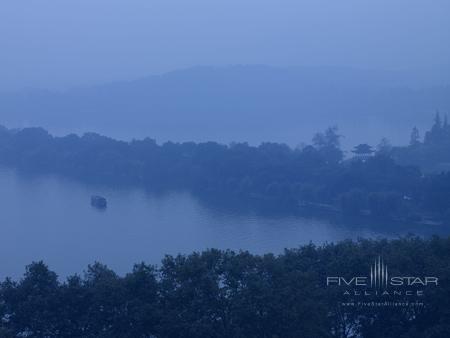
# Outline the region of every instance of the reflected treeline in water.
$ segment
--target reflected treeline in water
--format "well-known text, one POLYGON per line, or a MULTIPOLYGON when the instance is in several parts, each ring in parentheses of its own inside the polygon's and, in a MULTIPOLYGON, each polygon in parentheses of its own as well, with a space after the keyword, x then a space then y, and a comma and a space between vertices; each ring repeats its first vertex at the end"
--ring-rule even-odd
POLYGON ((136 264, 130 273, 119 275, 101 263, 90 264, 83 275, 74 275, 62 281, 42 261, 28 265, 22 279, 15 281, 8 279, 0 284, 0 335, 4 338, 22 336, 51 337, 300 337, 346 338, 351 330, 353 337, 430 337, 443 338, 450 334, 448 303, 450 296, 450 268, 450 239, 434 237, 426 240, 414 237, 392 240, 371 240, 347 241, 319 246, 307 245, 279 254, 253 255, 247 252, 222 251, 213 249, 188 255, 166 256, 159 265, 136 264), (375 270, 381 264, 383 268, 375 270))
POLYGON ((450 219, 450 173, 434 173, 430 168, 440 169, 447 162, 450 146, 450 126, 437 115, 433 126, 422 142, 418 130, 413 129, 410 146, 404 147, 393 147, 384 139, 376 149, 366 144, 357 145, 353 151, 353 157, 345 158, 340 146, 340 136, 336 128, 329 128, 315 135, 311 145, 293 149, 284 144, 264 143, 257 147, 242 143, 224 145, 213 142, 199 143, 188 142, 180 143, 167 142, 159 146, 153 139, 136 140, 129 142, 119 141, 91 133, 80 136, 53 137, 43 129, 33 128, 18 130, 0 129, 0 154, 1 164, 11 166, 31 173, 56 174, 99 185, 138 187, 153 191, 186 190, 216 202, 222 201, 223 205, 235 203, 257 209, 290 213, 317 213, 330 216, 363 217, 375 220, 388 220, 403 223, 448 223, 450 219), (426 172, 421 170, 421 163, 427 160, 426 172))
POLYGON ((404 236, 409 234, 429 237, 435 235, 440 235, 447 236, 450 231, 450 227, 447 223, 442 224, 438 222, 421 222, 398 219, 374 218, 369 215, 359 215, 342 213, 338 208, 331 208, 327 205, 317 205, 296 206, 278 201, 272 201, 264 199, 238 199, 227 196, 219 196, 212 194, 194 194, 193 196, 206 208, 216 213, 229 214, 244 217, 258 217, 274 221, 288 217, 299 222, 304 222, 304 220, 326 220, 331 226, 348 231, 354 234, 361 234, 355 237, 362 236, 365 234, 371 234, 377 237, 395 238, 399 236, 404 236))

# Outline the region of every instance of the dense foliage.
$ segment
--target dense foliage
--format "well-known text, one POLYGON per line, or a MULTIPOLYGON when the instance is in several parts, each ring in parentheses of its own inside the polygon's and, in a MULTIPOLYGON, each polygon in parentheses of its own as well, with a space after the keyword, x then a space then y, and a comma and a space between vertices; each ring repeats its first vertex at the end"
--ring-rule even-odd
POLYGON ((0 337, 6 337, 209 337, 296 337, 433 338, 450 337, 450 238, 433 238, 426 240, 411 237, 392 241, 380 240, 347 241, 318 247, 311 245, 289 250, 278 256, 270 254, 258 256, 243 252, 210 250, 185 256, 167 256, 159 267, 137 264, 131 273, 119 276, 105 266, 97 263, 89 267, 83 276, 71 276, 61 283, 42 261, 29 265, 23 278, 18 281, 6 280, 0 284, 0 337), (383 300, 398 301, 407 299, 411 302, 418 300, 424 304, 420 307, 393 307, 375 308, 342 306, 343 301, 358 300, 356 296, 344 296, 341 288, 326 286, 326 276, 362 276, 368 274, 371 262, 380 254, 388 262, 391 275, 438 276, 440 286, 425 288, 424 296, 382 296, 383 300))
MULTIPOLYGON (((424 177, 416 166, 399 165, 394 159, 399 153, 385 146, 379 148, 375 155, 362 159, 345 159, 339 145, 339 137, 336 128, 330 128, 314 137, 313 144, 297 149, 293 149, 284 144, 264 143, 256 147, 243 143, 224 145, 212 142, 200 143, 175 143, 169 142, 159 145, 152 139, 136 140, 129 142, 119 141, 91 133, 80 136, 53 137, 45 130, 38 128, 11 130, 4 128, 0 130, 0 164, 12 166, 32 173, 55 173, 94 183, 134 185, 151 189, 187 189, 202 196, 212 196, 230 200, 248 201, 290 210, 307 209, 318 209, 336 212, 349 216, 361 215, 411 221, 420 221, 425 218, 449 221, 450 214, 450 174, 431 174, 424 177)), ((441 146, 449 153, 450 145, 444 142, 441 146)))
POLYGON ((446 115, 442 119, 440 114, 436 113, 434 123, 429 131, 426 132, 422 142, 419 130, 415 127, 412 129, 410 142, 408 147, 397 147, 392 149, 391 154, 399 163, 404 164, 420 166, 425 171, 429 172, 450 171, 450 127, 446 115))

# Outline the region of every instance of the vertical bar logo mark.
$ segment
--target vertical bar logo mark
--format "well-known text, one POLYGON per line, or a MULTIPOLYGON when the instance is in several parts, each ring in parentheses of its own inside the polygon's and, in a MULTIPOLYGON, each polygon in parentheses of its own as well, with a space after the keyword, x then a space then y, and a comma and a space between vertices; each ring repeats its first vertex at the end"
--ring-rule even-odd
POLYGON ((376 258, 374 262, 374 263, 370 268, 370 279, 371 287, 376 288, 387 288, 388 284, 388 273, 387 266, 384 262, 380 255, 377 260, 376 258))

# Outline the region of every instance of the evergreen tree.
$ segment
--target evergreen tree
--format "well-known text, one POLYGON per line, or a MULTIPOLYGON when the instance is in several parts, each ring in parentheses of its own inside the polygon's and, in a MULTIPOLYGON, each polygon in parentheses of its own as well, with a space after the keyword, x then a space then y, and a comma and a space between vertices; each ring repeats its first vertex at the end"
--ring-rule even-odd
POLYGON ((442 122, 439 111, 437 111, 435 117, 434 121, 434 125, 433 128, 437 129, 441 129, 442 127, 442 122))
POLYGON ((385 155, 389 154, 392 149, 392 146, 390 142, 387 138, 385 138, 385 137, 381 139, 379 143, 376 147, 377 154, 381 154, 385 155))
POLYGON ((425 143, 429 143, 436 144, 440 142, 442 138, 443 123, 439 112, 436 112, 435 118, 434 119, 434 123, 430 131, 427 132, 425 136, 425 143))
POLYGON ((326 129, 324 133, 316 133, 312 140, 315 148, 319 150, 320 154, 324 157, 325 161, 329 163, 336 163, 342 160, 343 154, 340 148, 340 140, 342 136, 338 132, 338 128, 335 126, 326 129))
POLYGON ((410 146, 415 146, 419 144, 420 144, 420 136, 418 128, 415 126, 412 130, 410 140, 410 146))

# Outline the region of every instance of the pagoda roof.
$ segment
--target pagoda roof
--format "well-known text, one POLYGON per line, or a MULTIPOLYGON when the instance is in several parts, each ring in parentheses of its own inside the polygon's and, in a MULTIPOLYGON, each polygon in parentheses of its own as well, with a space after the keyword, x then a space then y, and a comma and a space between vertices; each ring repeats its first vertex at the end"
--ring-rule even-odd
POLYGON ((355 146, 352 152, 356 154, 364 154, 373 153, 374 151, 370 145, 366 144, 360 144, 356 146, 355 146))

